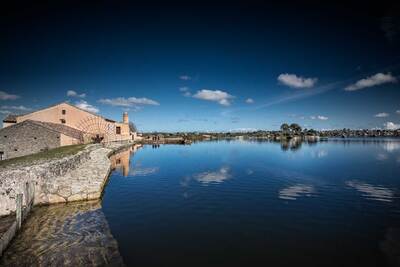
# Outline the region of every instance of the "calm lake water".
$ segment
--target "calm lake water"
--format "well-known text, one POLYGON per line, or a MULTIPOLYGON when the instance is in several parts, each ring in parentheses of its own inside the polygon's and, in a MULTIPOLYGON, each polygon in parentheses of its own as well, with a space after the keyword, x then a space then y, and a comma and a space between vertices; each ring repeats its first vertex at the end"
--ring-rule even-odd
POLYGON ((51 255, 61 263, 73 265, 83 264, 142 266, 400 266, 400 142, 392 139, 336 140, 311 144, 294 145, 264 142, 225 141, 196 143, 190 146, 170 145, 157 147, 145 146, 134 153, 127 151, 113 158, 116 169, 112 174, 101 202, 93 204, 76 204, 36 208, 21 232, 3 257, 2 265, 31 266, 37 264, 49 265, 51 255))

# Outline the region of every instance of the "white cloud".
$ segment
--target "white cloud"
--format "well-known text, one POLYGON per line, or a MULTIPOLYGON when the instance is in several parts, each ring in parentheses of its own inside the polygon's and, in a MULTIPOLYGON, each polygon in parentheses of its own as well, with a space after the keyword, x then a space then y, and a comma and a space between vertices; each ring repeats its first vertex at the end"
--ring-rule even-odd
POLYGON ((85 98, 86 96, 86 94, 85 93, 79 94, 75 91, 73 90, 68 90, 67 92, 67 96, 70 97, 85 98))
POLYGON ((368 198, 366 199, 371 199, 379 201, 388 202, 392 202, 392 201, 394 197, 394 192, 390 189, 380 186, 376 186, 358 181, 348 181, 347 180, 346 185, 353 188, 362 193, 363 193, 362 196, 368 198))
POLYGON ((355 83, 348 86, 344 88, 344 90, 349 91, 353 91, 362 89, 370 87, 387 83, 392 83, 397 82, 397 81, 396 77, 392 76, 391 73, 386 74, 382 73, 378 73, 374 75, 360 80, 359 80, 355 83))
POLYGON ((188 87, 180 87, 179 89, 183 94, 183 96, 188 97, 192 96, 191 95, 190 88, 188 87))
POLYGON ((320 120, 328 120, 328 117, 320 115, 319 115, 316 117, 320 120))
POLYGON ((12 112, 8 110, 0 110, 0 114, 11 114, 12 112))
POLYGON ((400 116, 400 110, 396 110, 396 114, 399 114, 400 116))
POLYGON ((395 130, 400 128, 400 124, 398 124, 391 122, 387 122, 385 123, 384 124, 384 128, 388 130, 395 130))
POLYGON ((294 74, 290 74, 286 73, 287 74, 280 74, 277 79, 278 79, 278 81, 290 87, 297 88, 308 88, 312 87, 317 83, 318 79, 316 78, 304 78, 300 76, 298 76, 294 74))
POLYGON ((255 101, 251 98, 249 98, 244 101, 248 104, 253 104, 254 102, 255 101))
POLYGON ((304 196, 311 196, 315 191, 314 187, 310 185, 298 184, 296 185, 290 186, 279 191, 279 197, 280 199, 291 200, 295 200, 299 197, 304 196))
POLYGON ((157 101, 150 99, 142 97, 142 98, 131 97, 127 98, 123 97, 116 97, 118 98, 108 99, 100 99, 99 101, 100 103, 115 106, 128 107, 132 107, 138 105, 160 105, 157 101))
POLYGON ((382 113, 378 113, 373 116, 379 118, 384 118, 389 116, 389 114, 384 112, 380 112, 382 113))
POLYGON ((1 106, 0 109, 14 110, 19 111, 28 111, 32 109, 30 108, 28 108, 22 105, 16 106, 11 106, 3 105, 5 106, 1 106))
POLYGON ((218 102, 220 104, 225 106, 229 106, 231 103, 231 99, 235 97, 226 92, 219 90, 212 90, 204 89, 197 92, 197 93, 192 96, 195 98, 210 101, 218 102))
POLYGON ((6 92, 2 91, 0 91, 0 100, 14 100, 19 98, 19 96, 17 95, 10 94, 6 92))
POLYGON ((236 128, 234 129, 230 129, 229 132, 244 133, 251 132, 255 132, 259 130, 256 128, 236 128))
POLYGON ((94 113, 98 113, 99 111, 100 110, 96 107, 90 104, 86 101, 85 100, 81 100, 76 102, 75 103, 75 104, 77 107, 90 112, 94 113))
POLYGON ((314 116, 315 115, 311 116, 310 115, 310 119, 315 120, 315 119, 322 120, 328 120, 329 118, 325 116, 320 115, 314 116))
POLYGON ((231 177, 229 167, 222 167, 218 170, 213 172, 206 172, 198 174, 194 176, 195 180, 204 184, 215 183, 221 183, 231 177))
POLYGON ((179 79, 187 81, 192 79, 190 76, 186 75, 181 75, 179 78, 179 79))

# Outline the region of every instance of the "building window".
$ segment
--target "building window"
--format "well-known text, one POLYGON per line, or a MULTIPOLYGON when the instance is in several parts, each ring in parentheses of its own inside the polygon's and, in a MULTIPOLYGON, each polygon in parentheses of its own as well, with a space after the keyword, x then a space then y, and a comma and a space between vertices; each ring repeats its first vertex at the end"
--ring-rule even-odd
POLYGON ((65 115, 66 114, 66 110, 63 109, 62 111, 62 115, 65 115))
POLYGON ((116 129, 116 134, 121 134, 121 127, 117 126, 116 129))
POLYGON ((0 160, 4 160, 5 159, 4 152, 2 151, 0 151, 0 160))
POLYGON ((64 124, 66 123, 66 120, 64 119, 60 119, 61 123, 64 124))

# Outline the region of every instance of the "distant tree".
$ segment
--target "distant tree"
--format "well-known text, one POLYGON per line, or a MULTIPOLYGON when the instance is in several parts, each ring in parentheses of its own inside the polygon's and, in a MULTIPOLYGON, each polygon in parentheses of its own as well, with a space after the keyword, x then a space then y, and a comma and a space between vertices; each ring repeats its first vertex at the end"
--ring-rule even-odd
POLYGON ((309 129, 307 132, 307 134, 311 135, 315 135, 317 133, 316 130, 312 129, 309 129))
POLYGON ((280 128, 283 133, 287 133, 288 132, 290 128, 288 124, 287 123, 283 123, 280 128))
POLYGON ((129 122, 129 128, 131 132, 137 132, 137 128, 135 124, 133 122, 129 122))
POLYGON ((292 123, 289 127, 292 132, 297 133, 301 132, 302 129, 300 125, 296 123, 292 123))

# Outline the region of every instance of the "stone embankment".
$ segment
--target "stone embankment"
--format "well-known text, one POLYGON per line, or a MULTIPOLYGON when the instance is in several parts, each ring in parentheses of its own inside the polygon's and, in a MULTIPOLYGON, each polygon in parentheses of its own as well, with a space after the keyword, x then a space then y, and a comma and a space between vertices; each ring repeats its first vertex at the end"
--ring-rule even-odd
POLYGON ((106 146, 97 144, 95 145, 89 145, 76 154, 57 159, 42 161, 34 163, 29 166, 11 166, 0 169, 0 217, 0 221, 7 222, 7 226, 3 226, 0 232, 0 255, 12 238, 33 205, 38 205, 96 199, 100 198, 111 169, 110 155, 124 148, 133 145, 128 143, 113 143, 106 146), (10 221, 9 217, 14 218, 10 221))

